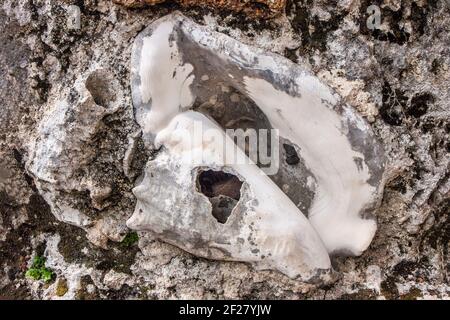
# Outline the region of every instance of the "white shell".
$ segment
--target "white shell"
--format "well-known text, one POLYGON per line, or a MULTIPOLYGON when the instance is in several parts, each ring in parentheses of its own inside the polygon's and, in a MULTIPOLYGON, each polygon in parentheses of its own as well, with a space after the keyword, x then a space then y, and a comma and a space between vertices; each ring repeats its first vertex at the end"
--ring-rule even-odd
POLYGON ((148 161, 144 177, 134 191, 138 201, 135 212, 126 224, 133 229, 151 231, 159 238, 197 255, 213 259, 235 260, 253 263, 259 268, 275 269, 291 277, 310 281, 331 268, 329 254, 340 253, 359 255, 369 246, 376 230, 376 221, 371 217, 379 199, 383 184, 384 158, 382 149, 375 139, 370 127, 353 109, 342 102, 339 96, 304 67, 279 56, 243 44, 224 35, 199 25, 176 13, 158 20, 140 33, 134 44, 132 64, 132 89, 136 120, 142 129, 144 139, 148 146, 159 150, 155 158, 148 161), (239 108, 257 108, 259 113, 254 112, 254 122, 278 129, 282 140, 298 151, 299 165, 289 166, 283 162, 281 173, 270 178, 253 162, 238 164, 228 161, 228 151, 234 143, 225 133, 221 119, 242 112, 239 108), (211 214, 212 207, 207 197, 198 191, 197 175, 207 168, 232 173, 242 181, 241 196, 226 223, 219 223, 211 214), (195 125, 199 123, 214 136, 221 137, 230 148, 225 148, 214 139, 202 139, 193 146, 184 139, 194 137, 195 125), (216 119, 202 107, 206 105, 214 111, 220 104, 226 115, 216 119))

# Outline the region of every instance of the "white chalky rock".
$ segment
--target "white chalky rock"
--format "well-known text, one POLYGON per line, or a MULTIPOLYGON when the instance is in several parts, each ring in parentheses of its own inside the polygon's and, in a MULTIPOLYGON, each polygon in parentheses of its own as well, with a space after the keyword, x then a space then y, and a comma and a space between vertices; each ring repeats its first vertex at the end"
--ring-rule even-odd
POLYGON ((306 280, 324 279, 331 268, 329 254, 343 253, 359 256, 369 245, 377 228, 373 213, 382 192, 384 164, 383 150, 376 140, 368 124, 336 94, 303 66, 295 64, 285 58, 243 44, 229 37, 198 25, 176 12, 157 21, 139 34, 134 44, 132 63, 132 90, 136 120, 141 127, 146 145, 158 151, 155 157, 148 161, 143 179, 134 190, 138 201, 133 215, 126 224, 132 229, 151 231, 158 238, 199 256, 208 258, 249 262, 261 269, 275 269, 291 277, 306 280), (279 170, 268 174, 237 147, 225 129, 277 129, 283 146, 278 148, 273 139, 268 149, 277 154, 272 163, 279 164, 279 170), (203 134, 198 138, 198 126, 203 134), (235 161, 237 157, 248 161, 235 161))

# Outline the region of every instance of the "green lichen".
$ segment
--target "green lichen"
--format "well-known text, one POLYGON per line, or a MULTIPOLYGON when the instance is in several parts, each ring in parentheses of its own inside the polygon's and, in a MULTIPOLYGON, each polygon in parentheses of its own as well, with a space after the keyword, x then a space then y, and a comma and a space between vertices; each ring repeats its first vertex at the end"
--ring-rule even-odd
POLYGON ((40 256, 35 256, 32 263, 31 267, 26 271, 25 276, 32 279, 37 280, 41 280, 45 282, 50 282, 52 279, 54 274, 52 270, 46 267, 45 266, 46 259, 44 257, 40 256))
POLYGON ((139 241, 139 237, 137 233, 138 232, 129 232, 122 241, 121 244, 126 247, 130 247, 139 241))

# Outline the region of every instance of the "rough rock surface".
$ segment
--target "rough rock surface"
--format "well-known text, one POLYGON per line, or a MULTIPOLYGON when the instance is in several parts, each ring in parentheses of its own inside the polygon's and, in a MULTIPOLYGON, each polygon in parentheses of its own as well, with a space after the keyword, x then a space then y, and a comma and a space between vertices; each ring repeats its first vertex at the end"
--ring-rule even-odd
POLYGON ((243 263, 218 262, 197 258, 174 247, 154 240, 144 233, 132 234, 124 224, 136 205, 131 190, 150 153, 145 149, 133 116, 129 83, 131 45, 136 35, 153 20, 180 8, 172 3, 146 9, 128 10, 107 0, 70 1, 28 0, 4 0, 0 7, 0 67, 3 76, 0 81, 0 297, 60 299, 115 298, 278 298, 405 299, 449 297, 449 224, 450 6, 446 0, 369 1, 345 0, 336 1, 320 0, 287 1, 286 14, 274 20, 259 20, 201 9, 181 9, 185 15, 241 41, 310 65, 316 74, 336 90, 368 120, 386 149, 390 171, 381 206, 377 213, 379 227, 371 246, 360 258, 335 258, 334 268, 342 275, 333 285, 320 287, 291 280, 277 272, 255 271, 243 263), (52 281, 44 282, 24 277, 35 255, 46 257, 46 266, 53 271, 52 281), (367 27, 367 8, 374 3, 381 9, 381 25, 373 31, 367 27), (61 148, 44 149, 43 137, 53 139, 61 148), (51 165, 44 168, 40 161, 51 165))

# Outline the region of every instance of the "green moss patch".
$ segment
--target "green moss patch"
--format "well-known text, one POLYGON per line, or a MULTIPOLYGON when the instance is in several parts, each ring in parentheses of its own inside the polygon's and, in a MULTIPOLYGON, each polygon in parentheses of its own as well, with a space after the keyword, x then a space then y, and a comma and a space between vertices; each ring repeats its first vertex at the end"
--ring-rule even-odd
POLYGON ((37 280, 41 280, 45 282, 50 282, 52 279, 54 275, 53 271, 45 266, 46 259, 44 257, 40 256, 35 256, 33 260, 32 266, 26 271, 25 276, 32 279, 37 280))
POLYGON ((130 247, 136 243, 138 242, 139 238, 138 234, 135 232, 131 232, 127 234, 123 240, 122 239, 121 245, 126 247, 130 247))

